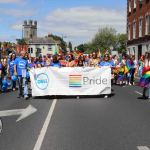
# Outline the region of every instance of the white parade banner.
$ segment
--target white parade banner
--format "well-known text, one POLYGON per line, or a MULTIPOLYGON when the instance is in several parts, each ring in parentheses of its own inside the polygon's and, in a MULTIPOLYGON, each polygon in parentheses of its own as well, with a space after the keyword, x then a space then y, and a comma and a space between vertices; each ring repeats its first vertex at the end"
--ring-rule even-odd
POLYGON ((43 68, 31 69, 30 74, 32 92, 32 96, 36 96, 57 95, 69 95, 67 96, 74 95, 94 95, 111 94, 111 68, 107 67, 98 68, 92 67, 64 67, 60 68, 54 67, 45 67, 43 68))

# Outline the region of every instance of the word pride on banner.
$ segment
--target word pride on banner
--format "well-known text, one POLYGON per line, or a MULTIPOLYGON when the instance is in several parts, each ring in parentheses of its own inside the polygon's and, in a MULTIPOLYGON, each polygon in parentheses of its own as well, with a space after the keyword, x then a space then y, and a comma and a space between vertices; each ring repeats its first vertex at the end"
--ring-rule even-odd
POLYGON ((31 83, 32 91, 32 95, 35 96, 56 95, 96 95, 107 94, 111 94, 111 69, 108 67, 97 68, 91 67, 81 68, 83 67, 72 67, 74 68, 68 67, 61 68, 49 67, 44 67, 46 68, 42 68, 32 69, 30 72, 31 83))

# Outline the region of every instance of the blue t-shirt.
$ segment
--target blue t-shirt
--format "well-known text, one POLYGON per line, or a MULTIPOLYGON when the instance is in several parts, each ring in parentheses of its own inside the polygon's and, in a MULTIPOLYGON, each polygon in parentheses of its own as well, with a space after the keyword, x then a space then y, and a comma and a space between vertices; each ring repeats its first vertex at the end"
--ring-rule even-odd
POLYGON ((10 73, 14 73, 14 66, 15 60, 10 61, 8 62, 9 66, 9 71, 10 73))
POLYGON ((19 57, 17 58, 16 59, 14 63, 16 65, 17 69, 17 73, 19 76, 23 76, 22 75, 23 70, 26 70, 27 72, 28 62, 27 60, 20 57, 19 57))
POLYGON ((36 62, 37 66, 39 63, 42 67, 46 66, 46 62, 42 61, 40 61, 36 62))
POLYGON ((108 62, 104 61, 100 62, 99 66, 103 66, 101 67, 106 66, 113 67, 114 66, 113 62, 109 61, 108 62))
POLYGON ((46 66, 46 62, 44 61, 42 61, 41 64, 44 68, 46 66))
POLYGON ((2 64, 0 62, 0 70, 2 70, 2 64))
POLYGON ((60 62, 56 63, 52 62, 50 65, 50 66, 55 67, 61 67, 61 66, 60 62))
POLYGON ((35 63, 29 63, 28 66, 30 69, 35 67, 35 63))

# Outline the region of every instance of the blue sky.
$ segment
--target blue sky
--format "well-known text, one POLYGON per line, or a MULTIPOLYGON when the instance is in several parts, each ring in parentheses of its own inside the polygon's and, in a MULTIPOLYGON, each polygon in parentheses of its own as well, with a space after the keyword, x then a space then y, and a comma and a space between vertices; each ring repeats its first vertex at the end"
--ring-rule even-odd
POLYGON ((0 41, 15 41, 15 39, 21 37, 21 30, 23 21, 27 19, 32 19, 38 21, 38 36, 43 36, 51 33, 59 35, 63 35, 67 37, 65 40, 70 41, 75 45, 86 42, 90 41, 98 30, 98 29, 103 27, 108 26, 116 28, 117 32, 124 33, 126 30, 126 0, 68 0, 0 0, 0 41))

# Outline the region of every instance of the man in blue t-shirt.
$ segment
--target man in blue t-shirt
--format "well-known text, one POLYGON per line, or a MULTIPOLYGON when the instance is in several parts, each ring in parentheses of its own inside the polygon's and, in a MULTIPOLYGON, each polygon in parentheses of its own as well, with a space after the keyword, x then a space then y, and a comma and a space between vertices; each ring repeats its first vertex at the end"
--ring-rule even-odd
POLYGON ((113 67, 115 66, 113 62, 113 61, 110 60, 110 56, 107 54, 104 55, 104 60, 101 62, 100 62, 99 66, 104 67, 104 66, 113 67))
MULTIPOLYGON (((110 60, 110 58, 109 54, 105 54, 104 57, 103 61, 99 63, 99 66, 102 67, 107 67, 105 66, 112 68, 115 66, 113 62, 110 60)), ((105 95, 105 98, 108 98, 108 95, 105 95)))
POLYGON ((20 52, 20 57, 16 58, 16 59, 14 63, 14 73, 17 77, 18 76, 19 93, 19 94, 18 98, 25 97, 23 98, 28 99, 28 91, 27 80, 26 76, 27 72, 28 62, 25 57, 25 54, 27 54, 23 51, 20 52), (23 90, 23 86, 24 88, 24 93, 23 90))

